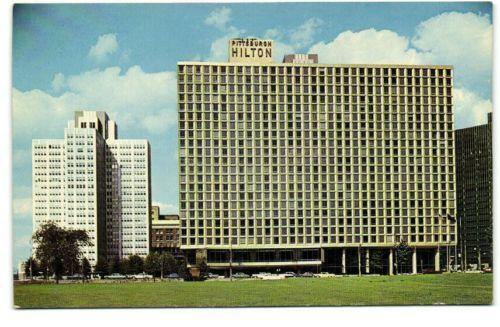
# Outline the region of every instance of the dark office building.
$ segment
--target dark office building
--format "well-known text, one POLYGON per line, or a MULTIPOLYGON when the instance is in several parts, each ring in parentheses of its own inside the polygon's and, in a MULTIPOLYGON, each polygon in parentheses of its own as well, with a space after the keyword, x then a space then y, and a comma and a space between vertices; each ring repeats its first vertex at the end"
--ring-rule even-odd
POLYGON ((492 153, 492 115, 488 113, 488 124, 456 130, 456 165, 457 187, 457 214, 459 219, 461 263, 470 267, 470 265, 492 264, 492 203, 493 199, 492 190, 492 176, 493 172, 492 153))

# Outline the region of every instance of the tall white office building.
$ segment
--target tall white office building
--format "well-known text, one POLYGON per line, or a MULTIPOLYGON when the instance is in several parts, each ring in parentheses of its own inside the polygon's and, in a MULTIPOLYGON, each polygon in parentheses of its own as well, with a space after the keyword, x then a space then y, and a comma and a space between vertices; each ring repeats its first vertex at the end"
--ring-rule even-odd
POLYGON ((86 230, 93 244, 83 249, 84 254, 94 266, 98 257, 123 257, 135 254, 146 256, 149 250, 148 236, 150 225, 150 218, 149 214, 151 201, 150 180, 150 148, 147 140, 120 140, 117 136, 117 126, 105 112, 76 111, 74 120, 69 121, 64 134, 64 139, 44 139, 32 140, 33 226, 34 231, 42 224, 48 221, 53 221, 63 227, 86 230))

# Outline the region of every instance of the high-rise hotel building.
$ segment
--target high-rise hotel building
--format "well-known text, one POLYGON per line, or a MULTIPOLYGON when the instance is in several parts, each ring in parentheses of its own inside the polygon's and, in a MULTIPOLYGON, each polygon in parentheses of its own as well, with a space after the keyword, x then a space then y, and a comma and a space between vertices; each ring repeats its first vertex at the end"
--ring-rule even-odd
POLYGON ((150 148, 147 140, 118 140, 116 123, 110 120, 105 112, 77 111, 73 120, 70 121, 64 131, 64 139, 37 139, 32 141, 33 226, 34 231, 44 222, 52 221, 66 228, 87 230, 93 245, 83 248, 84 255, 94 266, 99 257, 123 257, 133 254, 145 256, 149 253, 150 207, 151 203, 150 176, 150 148))
POLYGON ((320 64, 316 55, 287 55, 283 63, 272 63, 272 40, 239 39, 230 41, 228 62, 178 62, 179 139, 181 248, 188 256, 188 263, 195 264, 199 257, 206 257, 210 268, 270 268, 283 267, 332 270, 346 273, 363 269, 363 273, 378 269, 392 274, 395 262, 394 247, 404 239, 413 250, 409 270, 416 272, 429 266, 439 269, 441 248, 456 244, 455 203, 454 117, 452 104, 453 68, 449 66, 320 64), (369 258, 384 262, 376 266, 369 258))

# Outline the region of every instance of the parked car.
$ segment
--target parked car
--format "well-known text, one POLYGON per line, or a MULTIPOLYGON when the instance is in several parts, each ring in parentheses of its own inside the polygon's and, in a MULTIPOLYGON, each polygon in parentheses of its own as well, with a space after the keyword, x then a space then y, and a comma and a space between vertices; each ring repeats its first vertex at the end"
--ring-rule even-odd
POLYGON ((165 277, 171 279, 177 279, 181 277, 176 273, 172 273, 168 275, 165 277))
POLYGON ((297 277, 297 274, 293 272, 286 272, 283 274, 285 278, 292 278, 297 277))
POLYGON ((251 277, 247 274, 240 272, 238 272, 234 274, 231 276, 234 278, 249 278, 251 277))
POLYGON ((128 277, 119 273, 114 273, 110 275, 103 277, 106 279, 125 279, 128 277))
POLYGON ((142 273, 136 274, 132 276, 134 280, 135 279, 140 279, 142 280, 153 279, 153 276, 145 273, 144 272, 142 273))
POLYGON ((485 267, 487 268, 483 268, 483 272, 488 273, 492 273, 493 272, 491 267, 485 267))
POLYGON ((250 277, 255 278, 259 278, 261 279, 267 276, 270 276, 271 274, 267 272, 258 272, 260 273, 252 274, 252 276, 250 277))
POLYGON ((218 279, 222 276, 209 272, 206 276, 207 278, 212 279, 218 279))
POLYGON ((335 274, 330 273, 326 272, 321 272, 323 273, 314 274, 314 277, 325 278, 335 277, 335 274))
POLYGON ((299 277, 304 277, 309 278, 314 277, 314 274, 311 272, 305 272, 301 274, 300 273, 299 277))

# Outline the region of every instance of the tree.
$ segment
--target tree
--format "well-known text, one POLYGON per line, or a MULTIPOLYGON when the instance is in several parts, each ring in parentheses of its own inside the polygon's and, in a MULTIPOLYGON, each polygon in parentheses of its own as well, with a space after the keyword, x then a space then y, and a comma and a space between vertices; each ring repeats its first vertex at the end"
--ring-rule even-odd
POLYGON ((119 268, 119 273, 124 274, 122 275, 127 275, 131 274, 130 265, 130 261, 128 258, 124 258, 120 261, 119 268))
POLYGON ((156 277, 160 275, 161 271, 161 267, 160 256, 159 254, 155 252, 150 252, 152 253, 149 253, 145 260, 144 265, 144 269, 146 273, 153 275, 153 276, 154 281, 156 277))
POLYGON ((208 266, 206 260, 206 258, 203 258, 200 263, 199 265, 200 273, 200 277, 204 277, 207 276, 208 270, 208 266))
POLYGON ((190 279, 191 276, 189 270, 188 271, 186 260, 183 258, 177 262, 177 272, 180 278, 186 280, 190 279))
POLYGON ((58 226, 53 222, 48 222, 40 226, 33 236, 34 243, 36 246, 35 254, 55 276, 56 283, 58 283, 63 273, 70 270, 75 261, 79 260, 82 254, 81 249, 82 246, 88 246, 92 245, 89 237, 86 231, 82 230, 69 230, 58 226))
POLYGON ((395 247, 396 252, 397 268, 397 273, 398 273, 402 272, 402 268, 407 266, 410 260, 412 253, 412 251, 405 240, 401 240, 399 244, 395 247))
POLYGON ((137 274, 143 272, 144 272, 144 261, 140 256, 136 255, 131 255, 128 260, 129 260, 129 269, 131 274, 137 274))
POLYGON ((383 253, 382 250, 378 249, 371 249, 370 252, 370 271, 376 273, 383 273, 384 271, 384 264, 385 258, 383 253))
POLYGON ((40 269, 40 267, 38 261, 32 257, 29 257, 24 264, 24 270, 25 276, 31 279, 34 276, 38 276, 40 269))
POLYGON ((90 263, 87 258, 84 257, 82 260, 81 265, 81 273, 83 276, 83 280, 84 282, 91 273, 91 267, 90 263))
POLYGON ((94 273, 99 274, 97 275, 101 276, 107 273, 108 269, 108 264, 106 258, 103 256, 99 256, 96 264, 94 268, 94 273))
POLYGON ((121 267, 122 267, 120 259, 118 257, 114 257, 108 264, 108 266, 107 270, 109 275, 116 273, 120 273, 121 271, 121 267))
POLYGON ((162 278, 166 275, 176 272, 177 272, 177 263, 174 257, 171 253, 164 253, 160 255, 161 269, 161 278, 162 278))

